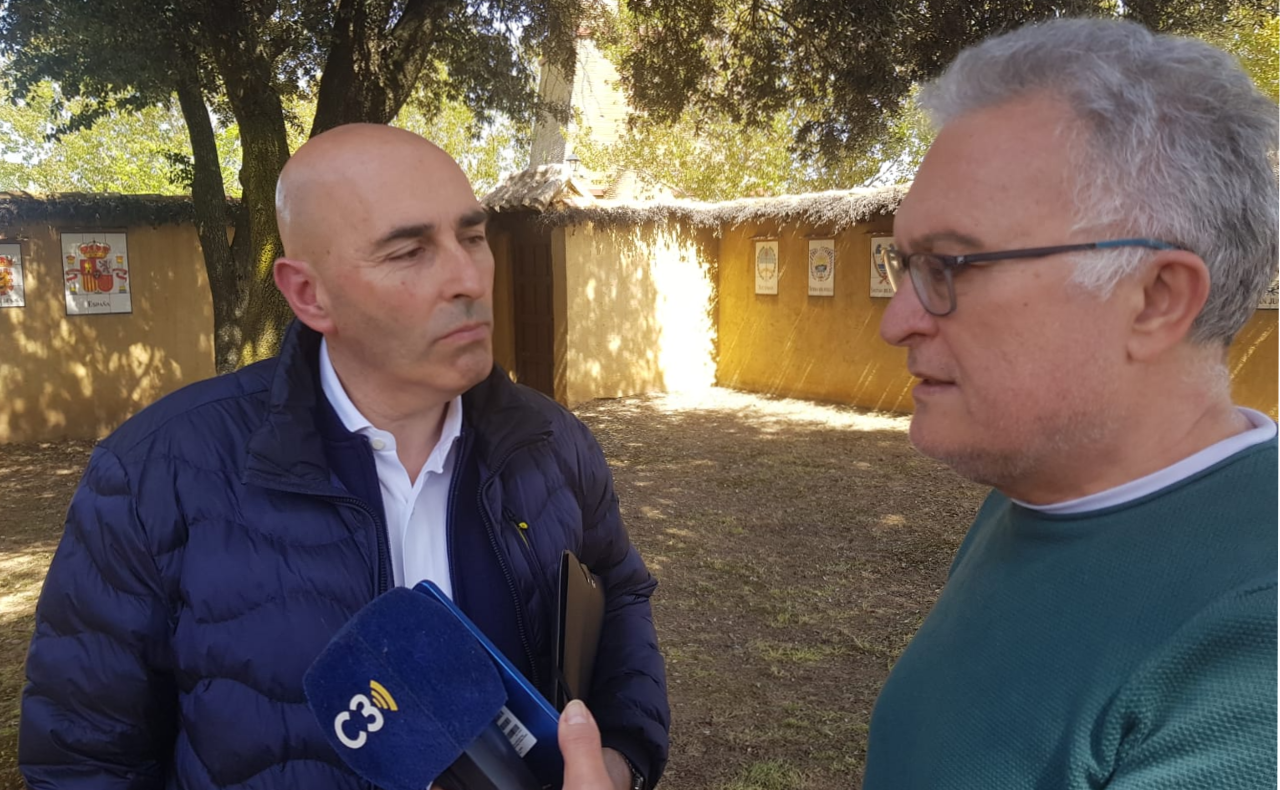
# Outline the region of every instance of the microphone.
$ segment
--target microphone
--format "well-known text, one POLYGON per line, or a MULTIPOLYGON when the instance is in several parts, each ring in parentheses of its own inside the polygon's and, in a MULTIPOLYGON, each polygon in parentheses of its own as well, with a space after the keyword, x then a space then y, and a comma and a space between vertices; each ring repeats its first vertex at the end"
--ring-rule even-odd
MULTIPOLYGON (((340 629, 303 676, 307 701, 336 753, 355 773, 384 790, 423 790, 434 784, 446 790, 537 790, 560 779, 558 775, 541 782, 511 742, 514 737, 527 755, 535 739, 511 711, 500 668, 457 610, 432 597, 404 588, 394 588, 367 605, 340 629)), ((548 748, 558 750, 553 737, 548 748)))
POLYGON ((558 743, 559 714, 543 695, 531 684, 484 633, 480 628, 473 623, 439 587, 429 580, 424 580, 416 585, 412 590, 449 611, 481 645, 497 669, 507 697, 505 705, 498 719, 498 724, 510 742, 543 785, 558 787, 562 784, 564 766, 558 743))

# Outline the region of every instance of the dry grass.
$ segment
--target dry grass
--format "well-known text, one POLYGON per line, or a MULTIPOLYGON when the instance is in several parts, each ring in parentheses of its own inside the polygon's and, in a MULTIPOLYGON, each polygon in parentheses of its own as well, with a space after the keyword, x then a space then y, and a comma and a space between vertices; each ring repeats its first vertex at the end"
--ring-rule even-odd
POLYGON ((906 418, 869 415, 847 408, 715 390, 692 396, 657 396, 593 402, 578 411, 598 437, 613 467, 625 521, 660 585, 653 603, 661 644, 667 658, 673 714, 672 761, 662 785, 670 790, 784 790, 858 787, 871 706, 892 665, 935 600, 955 550, 984 493, 912 450, 906 440, 906 418))
MULTIPOLYGON (((613 465, 625 521, 660 584, 653 606, 668 667, 674 721, 671 765, 662 786, 670 790, 797 790, 857 787, 871 706, 889 669, 937 596, 953 553, 983 493, 908 447, 905 419, 861 414, 851 409, 716 390, 694 396, 658 396, 593 402, 578 411, 595 432, 613 465)), ((0 790, 22 788, 15 766, 17 709, 35 598, 61 529, 62 516, 92 445, 73 443, 0 446, 0 634, 0 790)))

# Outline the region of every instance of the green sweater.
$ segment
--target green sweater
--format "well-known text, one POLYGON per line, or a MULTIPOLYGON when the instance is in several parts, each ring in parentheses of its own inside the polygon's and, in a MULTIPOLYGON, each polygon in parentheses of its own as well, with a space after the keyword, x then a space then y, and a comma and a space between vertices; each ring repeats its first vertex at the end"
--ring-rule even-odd
POLYGON ((1246 449, 1193 476, 1149 496, 1107 509, 1076 515, 1044 515, 994 493, 986 500, 959 551, 940 599, 893 670, 872 712, 864 790, 911 790, 915 788, 1109 788, 1116 790, 1183 788, 1277 788, 1277 445, 1275 439, 1246 449))

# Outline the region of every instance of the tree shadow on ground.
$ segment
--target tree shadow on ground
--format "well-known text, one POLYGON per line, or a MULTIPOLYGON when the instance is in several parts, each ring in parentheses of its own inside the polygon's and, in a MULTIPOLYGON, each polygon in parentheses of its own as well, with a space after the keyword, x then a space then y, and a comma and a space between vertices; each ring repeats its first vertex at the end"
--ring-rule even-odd
POLYGON ((856 787, 860 783, 871 707, 890 668, 935 601, 953 555, 985 492, 917 454, 906 439, 907 419, 869 415, 850 409, 715 390, 701 397, 659 396, 593 402, 578 411, 600 440, 613 467, 624 517, 633 538, 660 583, 653 610, 668 667, 674 723, 671 766, 663 785, 673 790, 856 787))

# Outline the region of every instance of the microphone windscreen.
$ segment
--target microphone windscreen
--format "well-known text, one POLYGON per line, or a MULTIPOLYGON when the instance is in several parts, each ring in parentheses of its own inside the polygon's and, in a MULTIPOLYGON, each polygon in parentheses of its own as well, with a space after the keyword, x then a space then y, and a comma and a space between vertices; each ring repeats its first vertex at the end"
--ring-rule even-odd
POLYGON ((395 588, 378 597, 355 615, 322 651, 303 678, 308 703, 337 754, 359 775, 385 790, 422 790, 449 767, 495 718, 506 702, 506 692, 492 660, 469 630, 442 604, 405 588, 395 588))

